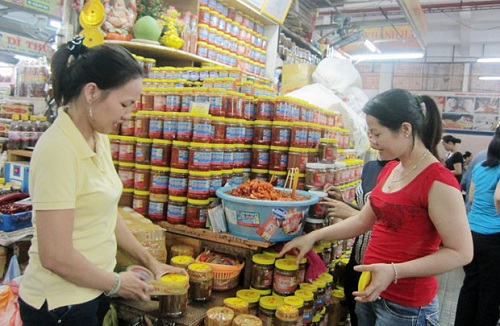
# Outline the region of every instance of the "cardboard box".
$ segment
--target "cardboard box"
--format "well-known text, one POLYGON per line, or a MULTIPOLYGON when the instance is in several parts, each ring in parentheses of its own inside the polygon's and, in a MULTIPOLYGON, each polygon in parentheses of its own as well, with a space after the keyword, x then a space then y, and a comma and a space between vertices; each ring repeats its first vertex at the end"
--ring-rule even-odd
POLYGON ((29 178, 29 162, 5 162, 5 182, 9 182, 13 185, 20 185, 21 192, 28 193, 29 191, 29 184, 28 186, 29 178))
POLYGON ((281 94, 284 95, 292 91, 313 83, 312 74, 315 70, 317 66, 312 64, 304 63, 297 64, 287 64, 283 65, 282 74, 282 87, 281 94))

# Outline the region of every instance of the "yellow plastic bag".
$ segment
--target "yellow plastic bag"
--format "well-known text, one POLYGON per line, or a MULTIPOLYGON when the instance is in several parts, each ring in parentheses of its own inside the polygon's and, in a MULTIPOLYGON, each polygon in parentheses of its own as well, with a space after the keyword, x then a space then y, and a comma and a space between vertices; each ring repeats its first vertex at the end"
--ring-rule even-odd
POLYGON ((118 317, 116 311, 116 310, 113 305, 110 305, 110 308, 105 317, 103 321, 103 326, 119 326, 118 317))

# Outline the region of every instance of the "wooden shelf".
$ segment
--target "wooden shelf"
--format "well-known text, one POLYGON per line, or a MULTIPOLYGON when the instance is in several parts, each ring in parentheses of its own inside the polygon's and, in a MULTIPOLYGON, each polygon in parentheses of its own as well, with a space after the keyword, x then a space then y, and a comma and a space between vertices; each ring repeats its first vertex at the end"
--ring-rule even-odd
POLYGON ((213 232, 207 229, 195 228, 191 228, 185 225, 171 224, 165 221, 161 221, 156 224, 166 229, 167 232, 184 236, 200 239, 242 248, 254 250, 258 250, 260 248, 266 248, 270 247, 274 245, 274 243, 269 242, 245 239, 240 237, 234 236, 228 233, 219 233, 213 232))
POLYGON ((32 151, 28 150, 9 150, 8 153, 8 161, 26 161, 30 159, 32 155, 32 151))

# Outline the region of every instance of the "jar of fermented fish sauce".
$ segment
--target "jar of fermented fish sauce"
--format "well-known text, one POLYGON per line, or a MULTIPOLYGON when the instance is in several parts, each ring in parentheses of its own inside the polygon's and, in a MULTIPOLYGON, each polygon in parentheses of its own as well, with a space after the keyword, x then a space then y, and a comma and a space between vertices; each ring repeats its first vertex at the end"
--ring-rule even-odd
POLYGON ((306 148, 291 147, 289 148, 288 157, 288 169, 293 168, 298 168, 300 173, 304 174, 304 178, 305 177, 306 167, 306 165, 308 161, 308 152, 306 148))
POLYGON ((189 113, 180 112, 177 116, 177 136, 176 136, 178 141, 184 141, 188 142, 191 141, 193 132, 193 122, 192 115, 193 114, 189 113))
POLYGON ((188 187, 187 196, 192 199, 197 199, 204 200, 208 199, 210 194, 210 190, 211 172, 209 171, 198 171, 190 170, 188 180, 188 187))
POLYGON ((258 317, 262 320, 263 325, 274 325, 275 321, 275 315, 276 309, 280 306, 284 304, 284 300, 276 296, 262 296, 259 301, 258 317))
POLYGON ((254 131, 254 121, 246 120, 243 121, 244 137, 244 141, 243 139, 244 144, 251 144, 253 143, 254 131))
POLYGON ((295 147, 306 147, 307 145, 308 133, 309 130, 308 123, 305 122, 295 121, 292 123, 290 141, 290 146, 295 147))
POLYGON ((144 191, 149 191, 150 181, 151 165, 137 164, 135 164, 134 183, 134 189, 144 191))
POLYGON ((221 144, 225 142, 226 128, 226 126, 225 117, 215 116, 213 118, 212 116, 211 135, 211 142, 221 144))
POLYGON ((313 293, 314 302, 316 303, 317 298, 318 294, 318 289, 316 285, 310 283, 304 282, 306 283, 300 283, 299 285, 299 289, 301 290, 305 290, 310 292, 313 293))
POLYGON ((312 188, 323 188, 326 182, 326 169, 325 164, 317 163, 307 163, 306 166, 306 186, 308 186, 312 188))
POLYGON ((122 183, 124 188, 134 188, 134 184, 135 164, 133 163, 123 162, 119 162, 118 167, 118 175, 122 183))
POLYGON ((170 195, 168 200, 167 211, 167 222, 174 224, 185 224, 187 211, 187 202, 188 198, 184 196, 174 196, 170 195))
POLYGON ((158 194, 150 193, 149 197, 148 216, 150 220, 155 221, 159 221, 166 220, 166 211, 168 199, 168 194, 158 194))
POLYGON ((206 224, 208 216, 208 212, 209 200, 207 199, 202 200, 189 198, 188 199, 186 217, 186 225, 193 228, 204 228, 206 224))
POLYGON ((230 144, 226 144, 224 147, 224 152, 223 169, 226 170, 232 169, 234 166, 234 147, 230 144))
POLYGON ((173 140, 176 138, 177 132, 177 113, 175 112, 164 112, 163 115, 163 126, 162 135, 164 140, 173 140))
POLYGON ((233 170, 234 169, 225 169, 223 170, 222 171, 222 185, 224 186, 229 183, 230 184, 232 180, 233 170))
POLYGON ((289 304, 284 303, 286 304, 280 305, 282 306, 277 307, 275 315, 275 321, 274 325, 277 326, 295 326, 299 320, 299 311, 297 307, 289 304))
POLYGON ((279 295, 287 296, 293 294, 297 288, 297 280, 298 266, 295 261, 287 259, 279 259, 275 261, 275 265, 273 283, 273 291, 279 295))
POLYGON ((223 306, 230 308, 235 312, 235 316, 242 314, 248 314, 249 310, 249 304, 247 301, 237 297, 228 297, 223 300, 223 306))
POLYGON ((263 254, 254 254, 252 257, 252 263, 250 277, 250 286, 257 289, 272 289, 274 270, 274 265, 275 259, 271 256, 263 254))
POLYGON ((121 196, 119 202, 118 206, 123 207, 130 207, 130 209, 133 205, 133 195, 134 189, 132 188, 123 188, 121 196))
POLYGON ((192 256, 186 255, 179 255, 175 256, 172 256, 170 263, 173 266, 186 269, 187 271, 187 269, 190 264, 195 262, 195 260, 192 256))
POLYGON ((134 128, 134 135, 137 137, 144 138, 148 138, 149 136, 149 131, 150 115, 153 111, 138 111, 137 114, 135 121, 134 128))
POLYGON ((124 136, 134 136, 135 128, 135 121, 137 114, 138 113, 132 112, 130 118, 123 121, 120 126, 120 134, 124 136))
POLYGON ((324 163, 333 164, 337 160, 337 156, 338 140, 334 139, 321 138, 319 146, 319 162, 324 163))
POLYGON ((234 168, 233 171, 232 186, 234 186, 236 187, 242 184, 244 181, 243 182, 244 177, 243 172, 243 168, 234 168))
POLYGON ((134 191, 133 202, 133 209, 140 214, 146 216, 148 211, 149 203, 149 191, 143 191, 135 189, 134 191))
POLYGON ((159 139, 153 139, 152 142, 150 163, 154 166, 166 167, 170 166, 171 156, 172 141, 159 139))
POLYGON ((171 149, 171 156, 170 165, 172 168, 183 169, 187 169, 189 165, 189 147, 190 143, 183 141, 173 141, 171 149))
POLYGON ((313 292, 306 290, 305 290, 300 289, 295 291, 294 296, 298 297, 302 299, 303 299, 303 315, 302 324, 304 325, 308 325, 312 324, 312 320, 314 315, 314 296, 313 292))
POLYGON ((180 274, 166 274, 161 277, 161 288, 164 292, 159 297, 159 310, 161 315, 174 318, 182 316, 187 310, 189 280, 187 276, 180 274))
POLYGON ((193 114, 192 117, 193 128, 192 137, 192 142, 210 142, 211 138, 212 126, 212 119, 210 115, 206 114, 193 114))
POLYGON ((151 157, 152 139, 146 138, 137 138, 136 140, 135 153, 135 162, 139 164, 146 164, 146 165, 150 164, 151 157))
POLYGON ((117 161, 119 160, 119 156, 120 142, 121 136, 117 135, 108 135, 108 137, 110 141, 110 148, 112 159, 113 161, 117 161))
POLYGON ((153 110, 154 102, 154 97, 153 92, 154 94, 154 89, 150 88, 145 88, 142 90, 141 99, 141 107, 140 105, 141 110, 153 110))
POLYGON ((290 144, 291 130, 292 124, 291 122, 283 121, 274 121, 272 126, 273 126, 272 130, 271 139, 271 145, 278 146, 289 146, 290 144))
POLYGON ((199 142, 190 142, 189 153, 188 169, 198 171, 210 171, 211 164, 212 148, 212 144, 203 143, 199 142))
POLYGON ((193 103, 194 97, 193 90, 192 90, 189 88, 184 88, 182 91, 181 99, 181 103, 180 112, 189 112, 191 105, 192 101, 193 103))
POLYGON ((281 171, 286 171, 288 166, 288 147, 282 146, 271 146, 270 149, 270 157, 269 168, 270 170, 281 171))
POLYGON ((302 325, 304 310, 304 300, 297 296, 293 295, 291 296, 285 297, 284 300, 285 304, 287 304, 296 307, 298 310, 298 316, 297 325, 302 325))
POLYGON ((181 104, 181 100, 180 89, 176 88, 166 88, 165 91, 165 111, 170 112, 179 112, 180 110, 181 104))
POLYGON ((259 120, 272 120, 274 109, 274 98, 267 96, 258 96, 257 98, 256 113, 256 119, 259 120))
POLYGON ((188 180, 188 170, 186 169, 171 168, 170 177, 169 175, 168 194, 171 196, 187 196, 188 180))
POLYGON ((135 162, 135 151, 136 137, 128 136, 121 136, 120 140, 118 160, 121 162, 126 162, 131 163, 135 162))
POLYGON ((151 178, 149 191, 153 194, 168 194, 168 188, 169 176, 170 168, 168 167, 155 166, 151 166, 151 178))
POLYGON ((209 196, 211 197, 216 196, 216 190, 222 187, 222 170, 213 170, 211 171, 210 172, 210 183, 209 196))
POLYGON ((149 122, 149 128, 148 137, 154 139, 160 139, 162 138, 163 128, 163 116, 164 112, 160 112, 154 111, 155 112, 151 112, 149 122))
POLYGON ((271 137, 272 123, 271 121, 261 120, 255 120, 253 128, 254 128, 253 139, 252 138, 253 144, 268 145, 271 143, 271 137))
POLYGON ((213 270, 211 266, 205 263, 200 263, 196 262, 189 265, 187 270, 189 275, 189 281, 190 285, 189 290, 189 298, 194 301, 207 301, 211 297, 212 291, 213 274, 213 270))
POLYGON ((252 161, 251 168, 254 169, 268 169, 269 167, 269 146, 267 145, 253 145, 252 148, 252 161))
POLYGON ((222 170, 224 165, 224 144, 211 144, 212 149, 211 156, 210 170, 222 170))
POLYGON ((248 304, 248 314, 250 314, 256 316, 258 311, 258 307, 260 296, 260 295, 257 291, 249 289, 241 289, 243 290, 238 290, 236 293, 236 297, 246 301, 248 304))

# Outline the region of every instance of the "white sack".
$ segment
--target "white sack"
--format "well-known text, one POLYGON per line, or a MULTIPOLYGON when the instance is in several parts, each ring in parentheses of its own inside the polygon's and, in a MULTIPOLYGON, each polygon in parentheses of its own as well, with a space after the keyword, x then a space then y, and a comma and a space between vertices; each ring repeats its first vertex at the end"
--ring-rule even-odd
POLYGON ((362 87, 361 76, 353 64, 345 60, 334 58, 324 58, 318 65, 312 76, 314 82, 323 84, 328 88, 338 93, 342 93, 349 87, 362 87))

